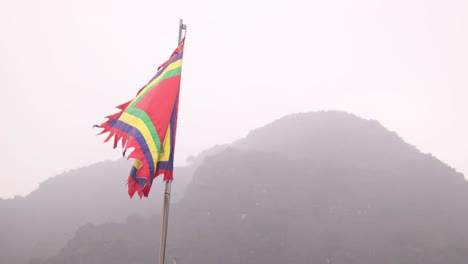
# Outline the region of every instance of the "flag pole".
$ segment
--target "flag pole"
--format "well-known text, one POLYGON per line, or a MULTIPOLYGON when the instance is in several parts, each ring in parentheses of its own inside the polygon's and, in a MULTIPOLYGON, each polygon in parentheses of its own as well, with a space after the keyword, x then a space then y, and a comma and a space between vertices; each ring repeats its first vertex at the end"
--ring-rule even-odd
MULTIPOLYGON (((170 204, 171 184, 172 180, 166 181, 166 182, 164 194, 164 198, 163 219, 161 233, 160 247, 159 258, 159 264, 164 264, 165 260, 165 254, 167 234, 168 224, 169 208, 170 204)), ((183 24, 183 19, 179 19, 179 26, 178 43, 177 45, 179 46, 182 40, 182 32, 187 29, 185 24, 183 24)))

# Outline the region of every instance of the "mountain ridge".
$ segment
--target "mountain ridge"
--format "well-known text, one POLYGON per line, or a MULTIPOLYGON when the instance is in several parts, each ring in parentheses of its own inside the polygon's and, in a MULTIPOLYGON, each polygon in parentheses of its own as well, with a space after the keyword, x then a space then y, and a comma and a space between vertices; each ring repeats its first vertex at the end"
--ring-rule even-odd
MULTIPOLYGON (((249 133, 246 137, 235 142, 216 154, 206 158, 194 172, 193 179, 181 201, 171 207, 167 260, 179 263, 284 263, 299 264, 312 263, 398 263, 458 263, 463 264, 468 256, 468 233, 465 227, 468 218, 467 185, 463 175, 429 154, 425 154, 402 140, 397 134, 386 129, 376 121, 369 121, 342 112, 321 112, 290 115, 249 133)), ((79 263, 84 260, 88 263, 147 263, 158 258, 153 246, 159 242, 160 215, 147 220, 129 220, 124 224, 88 226, 86 231, 79 232, 56 256, 35 263, 79 263), (93 240, 93 248, 88 248, 88 242, 93 240)))
MULTIPOLYGON (((167 254, 168 261, 183 263, 326 263, 437 263, 463 263, 468 256, 468 232, 463 228, 468 220, 467 185, 463 175, 430 154, 425 154, 374 120, 366 120, 341 111, 323 111, 288 115, 264 126, 250 131, 247 136, 226 145, 218 145, 188 159, 188 166, 175 168, 177 176, 171 208, 167 254)), ((0 211, 11 217, 0 221, 0 235, 0 262, 12 264, 29 264, 128 263, 147 263, 157 258, 157 246, 159 242, 161 197, 155 194, 162 193, 163 184, 154 184, 149 200, 128 199, 124 184, 118 183, 116 179, 126 179, 129 167, 129 162, 103 162, 77 170, 71 170, 42 184, 38 191, 17 200, 0 200, 0 211), (94 179, 101 179, 92 185, 88 182, 94 179), (26 253, 19 257, 19 249, 26 253), (101 193, 106 188, 113 191, 101 193)))
MULTIPOLYGON (((41 183, 38 189, 23 197, 19 196, 12 199, 0 200, 0 212, 8 217, 0 218, 0 263, 19 264, 25 264, 30 259, 40 259, 57 254, 62 246, 73 237, 79 227, 88 224, 96 225, 110 222, 121 223, 136 215, 148 217, 162 209, 163 184, 159 184, 162 178, 157 178, 149 197, 142 199, 129 199, 127 191, 126 182, 132 163, 124 158, 116 161, 104 161, 77 169, 69 170, 48 179, 41 183)), ((190 163, 184 167, 175 167, 175 172, 178 176, 173 184, 171 202, 176 203, 182 198, 186 187, 191 180, 193 172, 202 163, 204 158, 221 150, 223 146, 215 146, 192 157, 190 163)))

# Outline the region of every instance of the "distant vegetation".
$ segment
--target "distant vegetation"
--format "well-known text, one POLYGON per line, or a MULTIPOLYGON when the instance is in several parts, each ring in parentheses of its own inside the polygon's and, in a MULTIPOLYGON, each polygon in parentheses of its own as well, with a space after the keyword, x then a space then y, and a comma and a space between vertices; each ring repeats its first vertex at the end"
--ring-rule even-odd
MULTIPOLYGON (((294 264, 318 263, 395 264, 435 263, 466 264, 468 257, 468 191, 464 176, 430 155, 422 153, 406 143, 396 134, 387 130, 376 121, 369 121, 341 112, 319 112, 291 115, 251 132, 247 137, 227 146, 220 146, 196 158, 187 174, 179 173, 175 177, 193 178, 180 201, 172 205, 170 218, 167 263, 213 264, 217 263, 294 264)), ((116 175, 126 174, 127 164, 105 163, 59 176, 52 188, 26 202, 16 201, 0 201, 0 212, 15 216, 7 231, 17 244, 11 244, 0 232, 1 246, 8 245, 12 248, 34 237, 40 237, 41 244, 54 243, 57 249, 59 242, 64 246, 59 252, 51 253, 37 252, 30 264, 47 264, 156 263, 159 244, 160 216, 151 214, 159 211, 143 201, 116 200, 123 191, 103 196, 102 192, 122 176, 96 183, 101 189, 86 193, 90 180, 77 175, 108 175, 102 170, 120 170, 116 175), (71 231, 82 225, 68 242, 46 234, 55 227, 45 219, 52 219, 56 225, 69 227, 71 231), (85 204, 95 206, 79 218, 71 213, 70 206, 79 211, 87 210, 85 204), (27 223, 35 225, 35 233, 21 231, 27 223), (126 218, 118 223, 103 223, 113 220, 126 218), (135 215, 145 211, 149 212, 146 217, 135 215), (78 199, 88 199, 81 207, 78 199), (92 221, 92 217, 100 217, 101 221, 92 221), (107 206, 108 210, 105 215, 101 210, 107 206), (79 196, 72 201, 63 199, 79 196), (103 215, 115 217, 102 219, 103 215), (54 211, 48 218, 47 211, 54 211), (67 185, 67 191, 60 192, 67 185)), ((0 251, 0 263, 14 263, 7 260, 0 251)), ((20 251, 11 251, 11 258, 20 251)), ((161 196, 155 195, 151 199, 159 200, 161 196)), ((45 184, 38 192, 44 192, 45 184)))
MULTIPOLYGON (((132 164, 125 160, 114 162, 107 161, 61 174, 42 183, 39 189, 24 198, 18 197, 14 199, 0 200, 0 253, 0 264, 25 264, 31 259, 40 259, 57 254, 62 247, 72 238, 79 227, 88 223, 93 224, 100 224, 108 222, 124 222, 130 215, 139 215, 147 218, 161 210, 163 193, 161 184, 156 184, 149 198, 140 200, 137 196, 131 200, 127 193, 126 181, 132 164)), ((187 185, 191 178, 191 173, 195 168, 195 164, 182 168, 176 168, 176 172, 179 177, 174 185, 172 201, 176 202, 180 200, 187 185)))

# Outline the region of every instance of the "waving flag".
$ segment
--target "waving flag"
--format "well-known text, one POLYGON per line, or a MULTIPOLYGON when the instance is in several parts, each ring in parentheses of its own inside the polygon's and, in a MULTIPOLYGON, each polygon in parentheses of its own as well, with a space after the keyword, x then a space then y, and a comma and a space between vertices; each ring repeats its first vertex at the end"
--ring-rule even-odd
POLYGON ((121 111, 107 117, 108 120, 97 127, 104 128, 100 134, 109 132, 106 142, 114 137, 114 148, 116 148, 120 139, 122 143, 124 156, 129 148, 133 150, 127 157, 135 159, 128 178, 128 192, 131 198, 136 191, 140 197, 147 197, 154 178, 164 173, 164 181, 173 180, 173 165, 176 129, 177 125, 178 102, 180 87, 184 41, 183 39, 180 45, 166 62, 159 67, 156 74, 138 93, 134 99, 117 107, 121 111))

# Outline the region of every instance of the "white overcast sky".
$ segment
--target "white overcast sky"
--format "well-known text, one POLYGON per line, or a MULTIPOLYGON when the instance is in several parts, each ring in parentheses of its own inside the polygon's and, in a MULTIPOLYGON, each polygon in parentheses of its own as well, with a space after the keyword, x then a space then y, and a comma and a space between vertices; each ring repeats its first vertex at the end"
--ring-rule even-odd
POLYGON ((103 122, 105 116, 116 111, 113 107, 130 99, 153 75, 157 67, 170 55, 177 42, 178 19, 183 18, 188 25, 179 116, 176 163, 184 164, 186 158, 216 144, 227 143, 244 136, 252 129, 263 125, 289 113, 322 110, 345 110, 367 119, 375 119, 423 152, 432 154, 464 174, 468 174, 468 11, 468 0, 365 0, 289 1, 149 0, 1 0, 0 5, 0 125, 1 149, 0 198, 24 195, 36 188, 40 182, 61 172, 107 159, 120 158, 120 150, 112 150, 111 144, 102 144, 104 137, 96 137, 91 125, 103 122))

